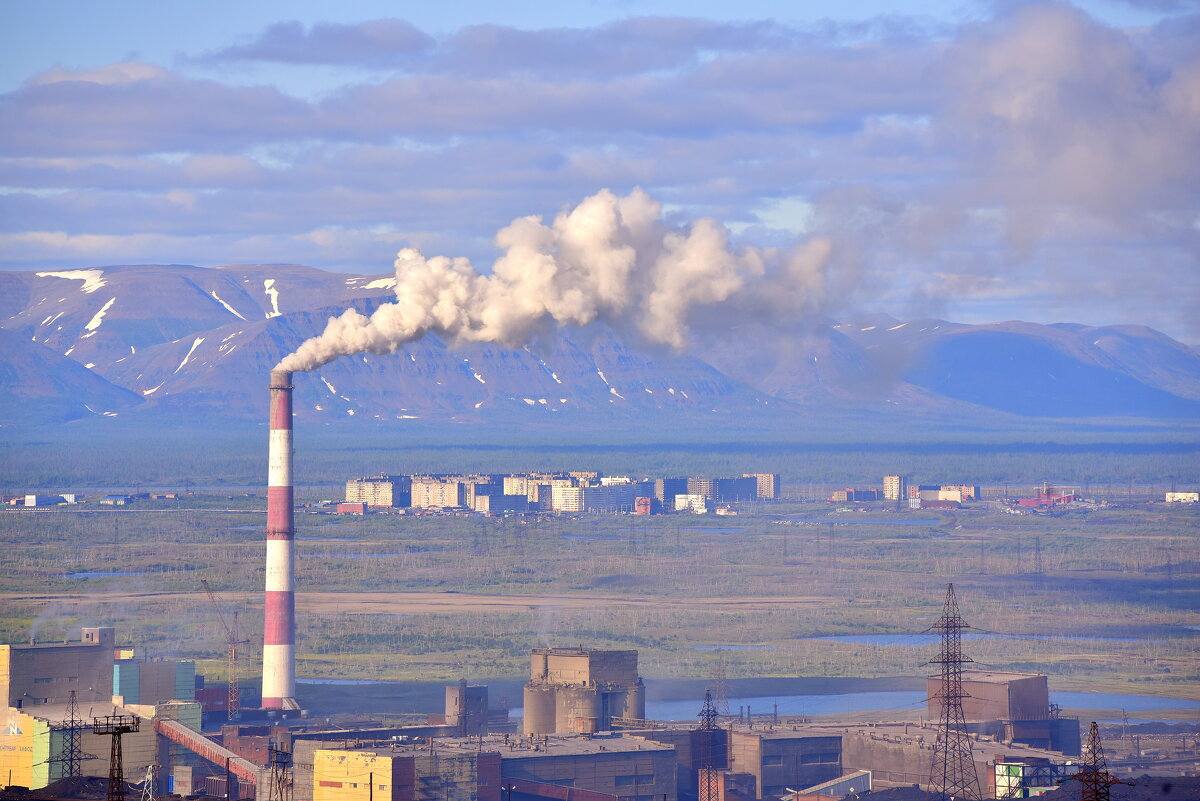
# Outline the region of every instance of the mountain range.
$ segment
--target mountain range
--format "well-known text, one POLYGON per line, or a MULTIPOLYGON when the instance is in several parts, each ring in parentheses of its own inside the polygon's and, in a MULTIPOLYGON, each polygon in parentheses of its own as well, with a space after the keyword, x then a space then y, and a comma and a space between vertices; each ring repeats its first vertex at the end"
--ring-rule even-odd
MULTIPOLYGON (((458 347, 431 334, 391 354, 345 357, 295 379, 297 418, 333 421, 387 420, 418 426, 424 421, 556 426, 610 425, 621 420, 689 426, 787 425, 789 420, 834 416, 955 421, 964 425, 1000 420, 1111 418, 1200 419, 1200 352, 1148 327, 1004 322, 973 326, 934 319, 905 320, 873 315, 839 319, 798 319, 782 324, 757 321, 720 329, 698 326, 683 353, 650 346, 603 323, 575 329, 545 329, 520 349, 474 344, 458 347)), ((130 265, 71 270, 0 272, 0 425, 46 425, 96 417, 262 421, 266 411, 266 376, 272 365, 349 306, 366 313, 393 297, 394 276, 331 273, 299 265, 229 265, 211 269, 182 265, 130 265)))

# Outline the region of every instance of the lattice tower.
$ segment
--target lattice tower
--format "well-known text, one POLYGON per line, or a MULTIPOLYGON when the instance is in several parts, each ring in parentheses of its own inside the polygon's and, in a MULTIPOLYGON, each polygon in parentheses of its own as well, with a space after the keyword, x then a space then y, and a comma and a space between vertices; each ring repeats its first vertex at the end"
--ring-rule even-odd
POLYGON ((82 775, 82 761, 92 756, 83 752, 81 744, 81 735, 86 723, 79 717, 77 694, 76 690, 70 690, 65 719, 60 726, 55 727, 62 735, 62 749, 59 756, 51 758, 49 762, 61 764, 61 777, 77 777, 82 775))
POLYGON ((699 715, 699 729, 704 740, 701 752, 701 764, 698 771, 698 801, 717 801, 719 794, 719 780, 715 750, 718 727, 718 713, 714 705, 711 690, 706 688, 704 703, 699 715))
POLYGON ((1109 801, 1111 785, 1121 783, 1117 778, 1108 772, 1104 755, 1097 722, 1091 722, 1088 739, 1082 755, 1081 768, 1073 778, 1079 782, 1081 787, 1081 801, 1109 801))
POLYGON ((718 658, 715 687, 716 692, 715 705, 717 713, 722 716, 729 716, 729 692, 724 651, 718 652, 718 658))
POLYGON ((962 687, 962 675, 963 665, 974 661, 963 655, 961 647, 962 630, 969 627, 960 615, 952 582, 948 587, 943 613, 939 620, 930 630, 940 632, 941 640, 939 658, 930 662, 941 666, 941 682, 935 697, 939 702, 941 714, 929 782, 932 789, 942 794, 943 798, 970 799, 977 800, 981 798, 978 776, 972 753, 971 739, 967 731, 962 701, 967 696, 962 687))

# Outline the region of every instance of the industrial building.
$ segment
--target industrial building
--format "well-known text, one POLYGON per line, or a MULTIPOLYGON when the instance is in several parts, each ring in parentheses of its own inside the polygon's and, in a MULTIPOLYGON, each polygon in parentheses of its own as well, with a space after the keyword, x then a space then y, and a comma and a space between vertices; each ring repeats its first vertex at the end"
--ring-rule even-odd
POLYGON ((609 730, 616 718, 641 719, 645 717, 645 689, 637 668, 638 655, 636 650, 591 650, 580 648, 543 648, 532 650, 530 678, 524 689, 524 731, 526 735, 539 736, 556 733, 595 732, 609 730))
MULTIPOLYGON (((1078 755, 1081 751, 1079 719, 1059 716, 1050 702, 1047 675, 975 670, 964 670, 962 674, 963 710, 969 732, 991 736, 1006 742, 1015 742, 1068 755, 1078 755)), ((942 712, 938 692, 940 677, 928 677, 926 681, 929 695, 927 714, 931 720, 939 720, 942 712)))
POLYGON ((90 730, 93 717, 109 715, 136 715, 147 723, 123 738, 126 775, 137 776, 158 759, 154 721, 160 718, 188 719, 200 728, 200 706, 192 700, 195 690, 195 663, 115 657, 118 650, 130 657, 128 649, 117 649, 115 630, 110 627, 84 627, 80 641, 0 645, 0 693, 6 702, 0 723, 0 775, 7 777, 10 784, 39 789, 65 775, 64 746, 71 716, 69 705, 74 694, 80 746, 84 755, 80 765, 84 775, 108 775, 109 739, 90 730))
POLYGON ((1165 492, 1165 502, 1170 503, 1200 503, 1200 492, 1165 492))

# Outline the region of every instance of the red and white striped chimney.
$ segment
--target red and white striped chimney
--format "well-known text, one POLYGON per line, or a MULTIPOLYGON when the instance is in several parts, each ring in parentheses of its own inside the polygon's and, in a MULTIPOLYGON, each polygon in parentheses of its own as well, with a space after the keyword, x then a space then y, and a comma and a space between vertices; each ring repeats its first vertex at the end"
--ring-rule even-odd
POLYGON ((266 539, 265 613, 263 656, 262 702, 264 709, 298 709, 295 699, 295 614, 294 591, 294 500, 292 481, 292 372, 277 370, 270 373, 270 414, 269 469, 266 539))

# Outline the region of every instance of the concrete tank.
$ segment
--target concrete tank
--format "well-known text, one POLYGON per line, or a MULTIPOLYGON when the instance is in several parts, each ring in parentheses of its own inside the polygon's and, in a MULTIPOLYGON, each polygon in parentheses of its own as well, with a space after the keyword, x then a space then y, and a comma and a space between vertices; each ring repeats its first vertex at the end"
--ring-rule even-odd
POLYGON ((636 683, 628 688, 625 693, 625 703, 623 711, 613 713, 620 716, 639 719, 645 719, 645 706, 646 702, 644 682, 639 676, 636 683))
MULTIPOLYGON (((555 722, 555 732, 577 732, 579 718, 602 718, 600 698, 600 691, 594 687, 560 687, 557 692, 557 698, 555 722)), ((600 721, 603 726, 608 721, 600 721)))
POLYGON ((523 734, 528 735, 541 735, 554 733, 556 720, 555 709, 556 688, 551 686, 526 685, 524 689, 523 702, 523 734))

